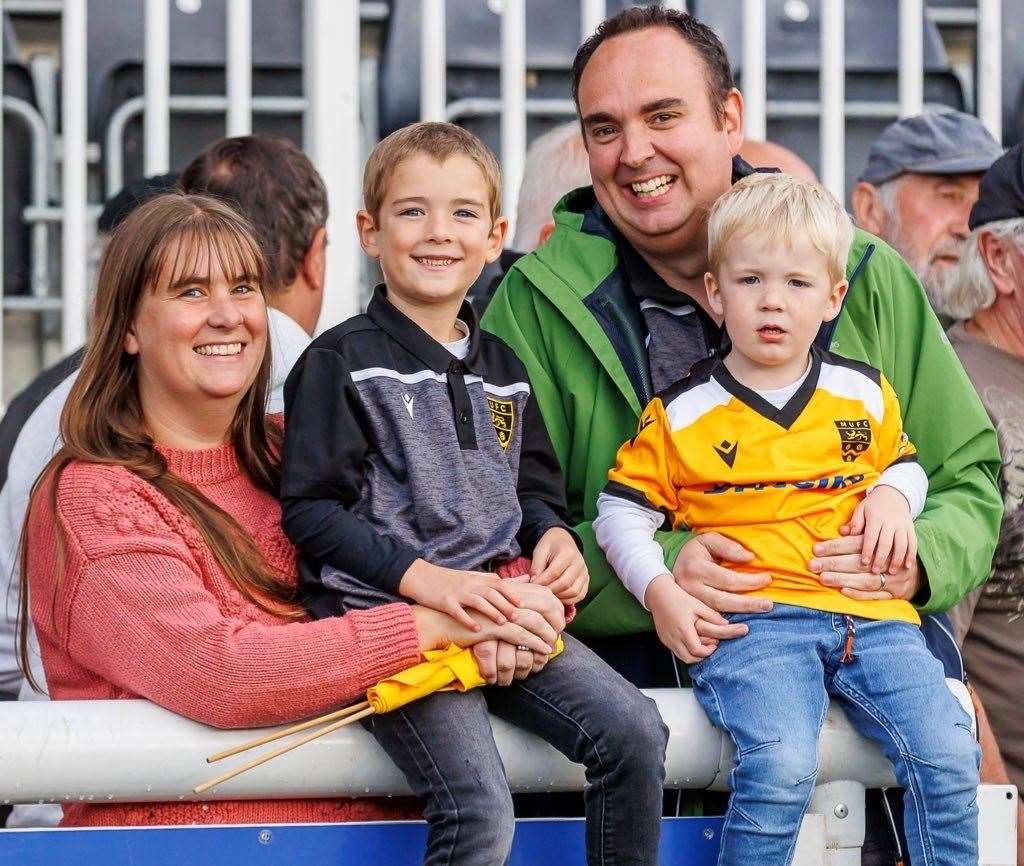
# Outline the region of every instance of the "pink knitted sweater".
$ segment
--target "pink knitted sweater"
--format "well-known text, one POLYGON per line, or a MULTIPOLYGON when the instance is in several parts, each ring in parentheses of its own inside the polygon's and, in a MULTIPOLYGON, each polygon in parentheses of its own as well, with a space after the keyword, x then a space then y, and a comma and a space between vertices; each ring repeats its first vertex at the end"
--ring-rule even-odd
MULTIPOLYGON (((266 613, 244 599, 225 576, 195 526, 154 488, 121 467, 76 463, 66 468, 59 482, 56 515, 50 505, 51 484, 41 485, 30 510, 28 561, 31 605, 51 697, 55 700, 145 698, 183 716, 220 728, 244 728, 282 723, 321 713, 348 702, 380 678, 420 661, 417 634, 409 606, 396 604, 319 621, 288 621, 266 613), (66 535, 63 578, 57 579, 56 520, 66 535)), ((64 825, 79 826, 308 822, 410 817, 407 802, 363 799, 190 802, 65 806, 64 825)), ((194 484, 249 531, 274 571, 294 581, 296 573, 296 552, 280 528, 280 506, 274 497, 256 488, 240 469, 231 445, 200 451, 161 449, 173 473, 194 484)))

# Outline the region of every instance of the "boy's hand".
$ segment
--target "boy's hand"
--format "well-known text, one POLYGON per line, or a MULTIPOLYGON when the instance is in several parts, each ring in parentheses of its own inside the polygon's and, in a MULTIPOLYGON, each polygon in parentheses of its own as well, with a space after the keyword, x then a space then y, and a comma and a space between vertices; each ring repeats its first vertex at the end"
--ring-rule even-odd
POLYGON ((698 633, 698 624, 704 622, 713 626, 728 627, 728 621, 707 605, 691 596, 676 584, 671 574, 666 573, 655 578, 648 586, 645 596, 645 603, 653 615, 656 631, 661 642, 681 660, 690 665, 712 654, 719 644, 716 637, 705 637, 698 633))
POLYGON ((861 553, 861 562, 875 574, 907 568, 916 561, 917 551, 916 535, 908 501, 896 488, 883 484, 877 486, 860 502, 849 524, 849 535, 864 535, 861 553))
POLYGON ((553 527, 542 535, 533 552, 530 579, 531 583, 547 586, 563 603, 574 604, 585 597, 589 586, 589 575, 585 562, 573 537, 568 531, 560 527, 553 527))
POLYGON ((514 588, 495 575, 482 572, 461 571, 433 565, 419 558, 406 571, 399 584, 400 594, 418 603, 447 614, 463 625, 477 632, 481 627, 470 614, 470 610, 477 611, 500 625, 516 618, 516 600, 513 594, 514 588))

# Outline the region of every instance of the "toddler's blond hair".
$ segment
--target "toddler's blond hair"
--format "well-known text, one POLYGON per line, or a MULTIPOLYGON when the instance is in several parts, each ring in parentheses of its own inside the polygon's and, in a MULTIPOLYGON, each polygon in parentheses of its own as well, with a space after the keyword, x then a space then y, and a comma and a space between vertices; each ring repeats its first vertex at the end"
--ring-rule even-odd
POLYGON ((757 234, 789 243, 799 236, 806 237, 825 259, 830 278, 835 284, 844 279, 849 250, 854 234, 853 222, 836 199, 820 184, 799 179, 783 173, 754 173, 742 179, 716 201, 710 212, 708 222, 708 250, 709 270, 717 275, 727 243, 736 235, 757 234))

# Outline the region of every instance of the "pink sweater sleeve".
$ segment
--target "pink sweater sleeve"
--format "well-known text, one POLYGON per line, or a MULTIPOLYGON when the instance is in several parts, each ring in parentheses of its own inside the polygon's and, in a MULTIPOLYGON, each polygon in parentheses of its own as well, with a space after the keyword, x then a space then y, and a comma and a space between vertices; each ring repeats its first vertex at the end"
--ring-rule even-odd
POLYGON ((66 649, 70 656, 116 685, 188 718, 221 728, 269 725, 313 715, 350 702, 382 677, 419 662, 420 655, 410 607, 396 604, 317 621, 267 624, 226 617, 192 571, 180 559, 141 551, 92 561, 78 575, 68 622, 66 649))
POLYGON ((411 608, 399 603, 313 622, 256 621, 244 614, 245 605, 239 596, 237 616, 208 589, 184 541, 172 533, 133 531, 113 537, 88 523, 88 511, 73 508, 77 521, 69 521, 63 494, 58 509, 66 531, 66 569, 57 596, 55 631, 65 652, 76 662, 129 693, 136 694, 188 718, 222 728, 271 725, 315 714, 347 703, 379 679, 420 661, 418 639, 411 608))

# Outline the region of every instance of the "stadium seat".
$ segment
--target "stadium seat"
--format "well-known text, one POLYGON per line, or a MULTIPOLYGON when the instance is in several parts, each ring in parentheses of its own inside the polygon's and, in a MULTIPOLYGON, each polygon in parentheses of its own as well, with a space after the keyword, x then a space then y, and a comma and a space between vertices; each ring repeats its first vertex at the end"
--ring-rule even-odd
MULTIPOLYGON (((845 4, 846 102, 896 101, 898 92, 898 5, 889 0, 862 0, 845 4)), ((803 21, 792 18, 792 6, 783 0, 768 0, 766 18, 767 100, 817 104, 819 96, 820 40, 820 0, 807 0, 808 17, 803 21)), ((924 102, 964 109, 963 88, 951 68, 936 24, 924 19, 924 102)), ((815 109, 812 117, 768 117, 767 138, 792 149, 819 172, 818 117, 815 109)), ((716 30, 725 42, 739 83, 742 88, 742 19, 729 4, 699 0, 690 4, 694 12, 716 30)), ((869 146, 885 126, 896 116, 877 118, 847 116, 845 154, 847 195, 865 163, 869 146)))
POLYGON ((1024 0, 1002 0, 1002 70, 1003 142, 1008 148, 1024 139, 1024 0))
MULTIPOLYGON (((111 114, 127 100, 143 93, 144 20, 142 4, 111 0, 90 0, 88 43, 88 96, 91 140, 104 141, 111 114)), ((225 0, 206 0, 195 13, 183 13, 176 4, 170 4, 170 26, 171 94, 176 95, 225 94, 225 0)), ((302 0, 253 0, 253 95, 302 96, 302 0)), ((181 170, 201 146, 224 135, 223 114, 172 113, 170 150, 172 170, 181 170)), ((124 141, 125 181, 142 176, 142 122, 139 116, 127 126, 124 141)), ((301 116, 253 114, 253 132, 285 135, 301 143, 301 116)))
MULTIPOLYGON (((500 96, 500 19, 483 0, 448 0, 446 7, 447 79, 447 103, 465 98, 500 96)), ((381 136, 420 118, 419 83, 421 16, 420 0, 394 0, 380 57, 379 82, 379 121, 381 136)), ((527 98, 562 99, 570 98, 570 66, 580 40, 579 4, 574 2, 551 3, 547 0, 526 0, 526 34, 527 98)), ((498 115, 465 115, 456 120, 480 136, 496 151, 500 150, 500 121, 498 115)), ((564 114, 532 115, 528 119, 529 140, 568 118, 564 114)), ((607 0, 609 15, 633 4, 628 0, 607 0)))
MULTIPOLYGON (((30 203, 32 155, 32 140, 30 132, 21 120, 5 111, 3 134, 3 258, 4 294, 29 294, 31 287, 30 283, 31 263, 30 228, 22 219, 23 210, 30 203)), ((28 68, 10 57, 18 57, 8 40, 5 27, 5 61, 3 69, 3 96, 20 100, 34 106, 35 102, 33 86, 28 68)))

